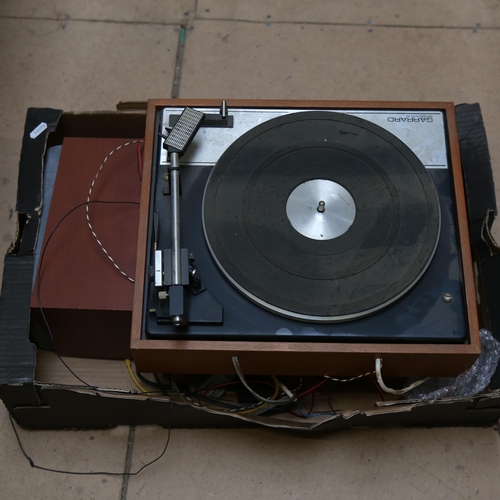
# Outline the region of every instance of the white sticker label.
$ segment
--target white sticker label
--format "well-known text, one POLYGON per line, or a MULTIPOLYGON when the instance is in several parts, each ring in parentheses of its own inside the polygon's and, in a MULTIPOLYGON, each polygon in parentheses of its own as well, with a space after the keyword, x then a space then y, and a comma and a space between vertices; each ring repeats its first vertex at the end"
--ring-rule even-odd
POLYGON ((43 131, 47 129, 47 125, 45 122, 41 122, 30 134, 31 139, 34 139, 40 135, 43 131))

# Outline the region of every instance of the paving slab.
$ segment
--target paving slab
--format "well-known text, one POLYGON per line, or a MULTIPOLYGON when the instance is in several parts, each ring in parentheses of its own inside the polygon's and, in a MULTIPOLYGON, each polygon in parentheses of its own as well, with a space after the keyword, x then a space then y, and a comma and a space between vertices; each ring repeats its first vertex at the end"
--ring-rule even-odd
POLYGON ((284 0, 255 0, 251 2, 240 0, 199 0, 197 4, 196 18, 242 20, 252 22, 297 22, 331 24, 367 24, 380 25, 445 27, 452 28, 461 27, 492 28, 500 26, 500 8, 497 0, 481 0, 477 1, 463 0, 337 0, 333 2, 322 0, 312 0, 307 2, 284 0))
MULTIPOLYGON (((3 465, 0 469, 0 496, 4 499, 13 499, 26 498, 43 500, 48 498, 87 499, 119 499, 122 486, 122 476, 58 474, 33 468, 22 454, 11 426, 7 411, 0 402, 0 461, 3 465)), ((73 431, 69 430, 53 431, 38 431, 18 430, 21 441, 27 453, 37 465, 49 468, 77 471, 124 471, 129 431, 129 427, 118 427, 108 430, 99 430, 73 431)))
MULTIPOLYGON (((181 97, 315 99, 450 101, 457 103, 476 102, 481 103, 494 166, 500 162, 500 102, 497 97, 497 82, 500 76, 500 31, 464 29, 450 30, 342 26, 326 26, 302 24, 273 24, 207 20, 195 22, 187 37, 180 93, 181 97)), ((500 200, 500 166, 496 166, 497 196, 500 200)), ((495 236, 500 235, 499 229, 495 227, 495 236)))
POLYGON ((17 17, 68 20, 91 20, 136 23, 149 23, 176 24, 184 22, 195 8, 196 0, 147 0, 139 2, 132 0, 108 0, 104 2, 97 0, 92 0, 83 2, 79 0, 52 0, 41 2, 34 0, 3 0, 0 4, 0 17, 17 17))
POLYGON ((28 106, 43 106, 60 107, 66 110, 85 110, 112 109, 119 100, 144 100, 145 96, 168 95, 171 90, 180 28, 173 26, 139 25, 115 23, 0 19, 0 44, 3 48, 0 59, 4 71, 0 84, 1 110, 7 118, 1 130, 23 123, 25 111, 28 106))
MULTIPOLYGON (((492 500, 498 497, 496 480, 492 480, 492 472, 500 466, 500 437, 491 429, 458 428, 408 429, 399 428, 371 429, 366 428, 334 433, 295 433, 266 429, 238 430, 172 430, 170 445, 165 457, 136 477, 130 478, 128 486, 128 498, 146 499, 181 492, 183 498, 196 499, 209 498, 260 499, 304 498, 327 499, 373 498, 374 493, 385 500, 406 498, 414 500, 479 498, 492 500)), ((136 430, 132 464, 132 470, 159 454, 167 437, 167 430, 156 427, 141 427, 136 430)))

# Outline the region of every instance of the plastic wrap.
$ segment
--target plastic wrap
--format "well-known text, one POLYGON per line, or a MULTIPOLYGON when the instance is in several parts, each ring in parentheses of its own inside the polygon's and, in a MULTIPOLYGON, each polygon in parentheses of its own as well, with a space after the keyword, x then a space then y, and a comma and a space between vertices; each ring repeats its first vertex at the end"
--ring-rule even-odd
POLYGON ((406 394, 406 399, 420 399, 432 403, 439 399, 451 397, 470 397, 477 394, 487 387, 497 367, 500 357, 500 343, 491 334, 488 330, 480 329, 480 336, 482 351, 480 355, 471 368, 462 373, 457 378, 432 378, 418 387, 406 394))

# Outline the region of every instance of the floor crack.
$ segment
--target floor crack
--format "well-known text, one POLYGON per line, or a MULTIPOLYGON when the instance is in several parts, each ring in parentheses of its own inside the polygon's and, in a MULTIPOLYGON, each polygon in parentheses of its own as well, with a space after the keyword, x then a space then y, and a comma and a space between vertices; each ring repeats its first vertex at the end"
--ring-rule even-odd
POLYGON ((130 473, 132 463, 132 459, 133 449, 135 438, 135 426, 130 426, 129 434, 127 444, 126 456, 125 463, 124 472, 120 496, 120 500, 126 500, 127 496, 130 473))

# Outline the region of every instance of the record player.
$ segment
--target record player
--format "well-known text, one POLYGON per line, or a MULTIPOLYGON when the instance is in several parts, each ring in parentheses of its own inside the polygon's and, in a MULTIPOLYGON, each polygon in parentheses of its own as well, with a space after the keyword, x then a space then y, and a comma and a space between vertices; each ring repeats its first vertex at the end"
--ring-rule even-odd
POLYGON ((453 104, 449 103, 293 101, 149 101, 148 110, 131 346, 136 365, 141 372, 232 373, 231 356, 237 355, 245 373, 354 375, 371 370, 377 357, 382 358, 386 375, 454 375, 470 366, 480 351, 475 288, 453 104))

